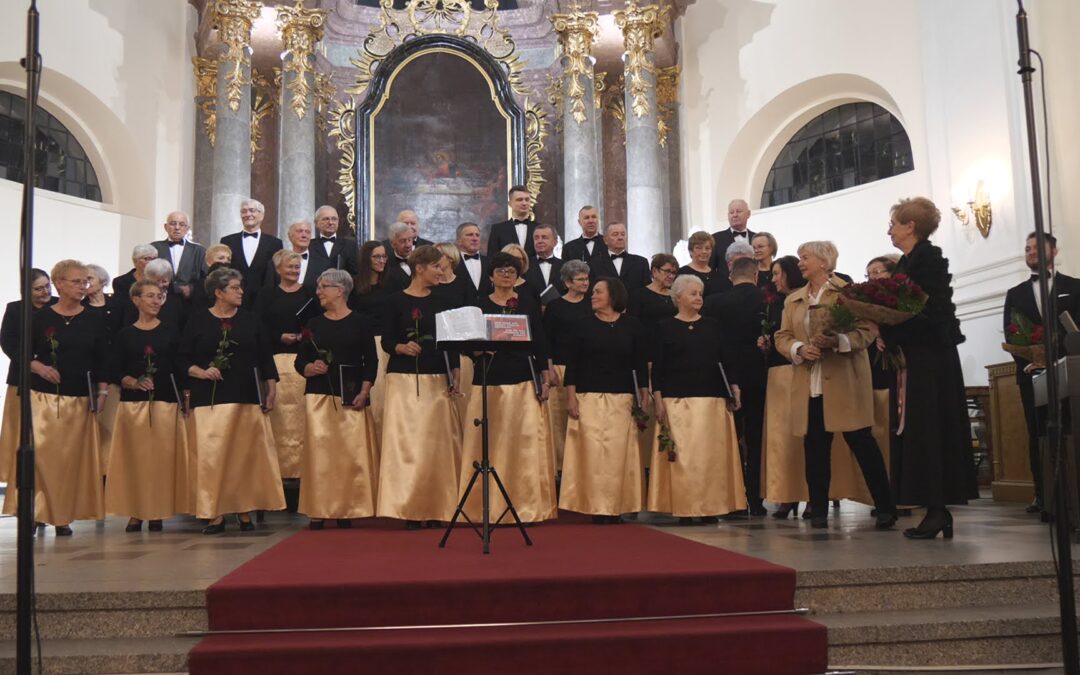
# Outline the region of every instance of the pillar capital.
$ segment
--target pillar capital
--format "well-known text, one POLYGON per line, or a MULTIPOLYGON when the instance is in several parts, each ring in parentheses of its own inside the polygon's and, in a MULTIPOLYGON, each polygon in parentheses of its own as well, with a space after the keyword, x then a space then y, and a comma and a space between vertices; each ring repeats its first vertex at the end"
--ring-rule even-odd
POLYGON ((239 111, 241 100, 241 90, 250 83, 245 71, 250 67, 250 44, 252 25, 261 13, 261 3, 253 0, 214 0, 211 7, 213 27, 217 29, 219 40, 225 49, 220 59, 231 64, 224 77, 227 94, 228 107, 234 112, 239 111))
POLYGON ((631 98, 631 112, 638 118, 646 117, 653 112, 649 101, 648 90, 652 87, 655 76, 655 66, 652 60, 655 39, 662 35, 671 10, 670 6, 649 5, 639 6, 636 0, 628 0, 625 10, 619 10, 614 13, 616 24, 623 32, 625 53, 625 68, 628 98, 631 98))
POLYGON ((304 0, 297 0, 293 7, 283 6, 279 8, 277 18, 277 27, 284 45, 283 64, 284 71, 292 73, 293 77, 287 79, 287 87, 291 95, 290 106, 299 120, 303 118, 311 106, 314 89, 312 80, 309 76, 313 71, 312 59, 315 46, 323 37, 324 27, 328 10, 309 9, 305 7, 304 0))
POLYGON ((566 90, 570 113, 577 124, 582 124, 587 120, 586 89, 592 79, 592 46, 598 36, 598 12, 582 12, 579 6, 575 1, 571 12, 551 15, 551 21, 558 38, 561 52, 565 60, 563 77, 567 79, 566 90))

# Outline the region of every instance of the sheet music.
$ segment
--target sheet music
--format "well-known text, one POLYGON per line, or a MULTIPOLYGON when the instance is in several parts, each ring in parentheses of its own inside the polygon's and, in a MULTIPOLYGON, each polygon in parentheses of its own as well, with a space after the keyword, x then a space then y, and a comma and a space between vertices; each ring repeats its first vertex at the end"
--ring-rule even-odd
POLYGON ((483 340, 487 339, 487 328, 483 312, 477 307, 464 307, 440 312, 436 315, 436 341, 483 340))

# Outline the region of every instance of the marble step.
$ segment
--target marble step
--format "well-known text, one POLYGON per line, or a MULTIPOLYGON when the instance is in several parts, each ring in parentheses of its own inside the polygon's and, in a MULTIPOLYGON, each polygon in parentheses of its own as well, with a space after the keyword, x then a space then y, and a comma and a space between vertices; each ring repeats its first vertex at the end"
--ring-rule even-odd
MULTIPOLYGON (((43 639, 140 638, 171 636, 182 631, 206 630, 207 626, 204 590, 192 591, 136 591, 124 593, 103 592, 47 593, 37 595, 37 613, 39 630, 43 639)), ((0 643, 15 639, 15 596, 11 594, 0 595, 0 643)))
MULTIPOLYGON (((187 653, 198 642, 198 638, 153 637, 149 638, 78 639, 42 639, 42 649, 44 672, 52 675, 151 674, 178 674, 187 672, 187 653)), ((13 640, 0 641, 0 675, 15 674, 15 648, 13 640)))

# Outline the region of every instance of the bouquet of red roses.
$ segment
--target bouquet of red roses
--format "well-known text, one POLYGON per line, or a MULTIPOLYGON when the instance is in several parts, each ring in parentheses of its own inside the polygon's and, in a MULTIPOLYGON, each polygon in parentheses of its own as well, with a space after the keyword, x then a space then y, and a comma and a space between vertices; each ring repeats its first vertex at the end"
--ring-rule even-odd
POLYGON ((905 274, 899 273, 887 279, 871 280, 863 283, 847 285, 841 289, 841 298, 837 300, 858 318, 884 325, 898 325, 921 313, 925 307, 928 299, 927 294, 905 274))
POLYGON ((1005 332, 1006 341, 1002 344, 1002 348, 1009 353, 1024 359, 1041 368, 1045 366, 1045 349, 1042 343, 1044 336, 1044 328, 1042 324, 1035 323, 1030 319, 1017 311, 1013 310, 1005 332))

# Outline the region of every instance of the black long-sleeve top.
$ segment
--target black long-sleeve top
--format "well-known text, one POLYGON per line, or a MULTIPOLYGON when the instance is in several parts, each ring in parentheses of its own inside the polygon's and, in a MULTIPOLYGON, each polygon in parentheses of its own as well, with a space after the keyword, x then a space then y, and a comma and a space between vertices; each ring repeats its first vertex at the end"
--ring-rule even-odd
POLYGON ((229 356, 229 366, 222 370, 223 379, 216 384, 216 391, 213 381, 191 377, 189 381, 192 407, 211 405, 211 395, 215 404, 228 403, 259 404, 259 394, 256 382, 256 367, 259 380, 278 379, 272 349, 255 315, 241 308, 232 318, 220 319, 207 310, 196 311, 189 319, 182 335, 179 353, 180 368, 186 373, 192 365, 205 369, 209 368, 217 353, 219 341, 223 339, 223 323, 227 322, 230 327, 228 334, 229 344, 225 351, 229 356))
POLYGON ((261 327, 272 347, 274 354, 287 353, 297 354, 299 347, 297 343, 285 344, 280 339, 283 333, 300 333, 308 319, 321 313, 320 304, 311 291, 302 286, 291 292, 286 292, 279 285, 265 287, 259 291, 252 310, 261 322, 261 327))
MULTIPOLYGON (((33 315, 33 359, 57 369, 61 377, 59 393, 65 396, 88 396, 96 392, 96 383, 107 380, 108 346, 108 330, 102 313, 84 309, 77 315, 65 317, 49 308, 44 308, 33 315), (56 343, 56 358, 54 363, 49 332, 56 343)), ((57 385, 48 382, 36 374, 31 376, 31 389, 46 393, 57 393, 57 385)))
POLYGON ((575 303, 568 302, 564 297, 550 302, 544 311, 543 318, 544 333, 548 342, 550 357, 554 364, 565 365, 567 361, 567 356, 572 344, 577 327, 587 318, 593 316, 590 300, 586 297, 575 303))
POLYGON ((306 366, 321 358, 319 350, 330 353, 329 376, 323 375, 307 378, 305 393, 340 396, 341 371, 339 366, 350 366, 357 382, 365 381, 375 384, 378 368, 378 359, 374 337, 367 322, 358 312, 353 311, 339 320, 329 319, 325 314, 314 317, 308 323, 307 328, 312 332, 312 338, 301 343, 295 363, 295 370, 303 375, 306 366))
MULTIPOLYGON (((162 305, 158 315, 158 320, 176 327, 178 333, 182 333, 186 322, 188 311, 181 296, 171 292, 166 294, 165 301, 162 305)), ((123 327, 135 323, 140 316, 137 308, 129 296, 118 301, 114 299, 112 305, 105 308, 96 308, 96 311, 103 311, 112 316, 113 332, 114 336, 123 327)))
POLYGON ((707 296, 723 292, 731 288, 731 284, 726 273, 722 270, 713 267, 707 274, 694 269, 688 265, 681 267, 678 271, 679 275, 689 274, 698 277, 704 284, 703 296, 707 296))
POLYGON ((468 287, 462 283, 455 277, 454 281, 447 283, 442 283, 431 289, 433 294, 440 296, 446 301, 448 309, 455 309, 475 304, 475 297, 473 293, 470 293, 468 287))
MULTIPOLYGON (((423 348, 419 358, 419 374, 446 374, 446 364, 442 351, 437 348, 435 340, 435 314, 454 308, 445 297, 433 292, 425 297, 415 297, 402 290, 393 294, 387 301, 384 308, 383 331, 381 338, 383 348, 390 356, 387 373, 417 373, 417 358, 396 353, 396 345, 416 341, 423 348), (419 336, 408 337, 419 323, 419 336), (419 318, 414 320, 413 311, 418 312, 419 318), (420 340, 427 335, 430 339, 420 340)), ((457 352, 446 351, 452 369, 460 366, 460 357, 457 352)))
POLYGON ((368 293, 360 294, 354 289, 348 300, 348 305, 354 312, 358 313, 370 330, 373 335, 380 336, 384 333, 383 323, 386 302, 395 291, 386 284, 377 284, 370 287, 368 293))
POLYGON ((646 340, 640 323, 636 317, 621 314, 615 322, 602 321, 593 314, 582 321, 578 327, 568 356, 564 381, 567 386, 575 385, 577 393, 635 393, 633 372, 637 374, 637 383, 640 388, 648 385, 646 340))
POLYGON ((657 358, 653 365, 651 373, 653 390, 668 398, 707 397, 729 398, 729 393, 724 380, 725 374, 729 385, 738 385, 734 364, 724 348, 724 338, 720 323, 711 317, 702 317, 690 323, 673 317, 660 322, 657 333, 657 358), (723 375, 718 364, 723 364, 723 375))
POLYGON ((942 254, 942 249, 923 239, 907 254, 900 258, 894 274, 904 273, 928 294, 928 301, 922 313, 897 326, 882 326, 882 332, 887 344, 901 346, 920 346, 924 348, 952 347, 964 341, 952 296, 951 275, 948 270, 948 261, 942 254))
MULTIPOLYGON (((112 341, 109 382, 119 385, 125 376, 140 378, 147 372, 147 346, 154 352, 149 357, 156 369, 153 375, 155 401, 178 402, 173 387, 173 378, 178 391, 186 389, 188 380, 187 373, 180 368, 178 357, 180 334, 176 327, 163 322, 151 330, 142 330, 133 325, 122 328, 112 341)), ((149 401, 149 392, 121 388, 121 402, 149 401)))
MULTIPOLYGON (((492 386, 516 384, 532 380, 529 357, 533 358, 533 366, 538 376, 547 366, 547 344, 540 315, 540 308, 529 298, 529 294, 523 294, 518 297, 519 307, 512 312, 491 300, 489 296, 481 297, 477 304, 484 314, 523 314, 529 317, 530 330, 533 341, 531 351, 509 351, 497 352, 491 360, 487 375, 487 384, 492 386)), ((480 386, 483 382, 483 360, 477 357, 473 377, 473 385, 480 386)))
POLYGON ((766 362, 767 368, 771 368, 779 366, 789 365, 790 361, 776 349, 775 336, 781 325, 785 295, 777 294, 775 301, 767 305, 767 318, 771 325, 770 335, 770 346, 767 355, 766 362))
POLYGON ((646 357, 649 362, 655 361, 657 327, 662 320, 674 316, 677 310, 670 295, 659 294, 646 287, 641 287, 631 292, 627 309, 628 313, 638 319, 641 324, 645 341, 646 357))

